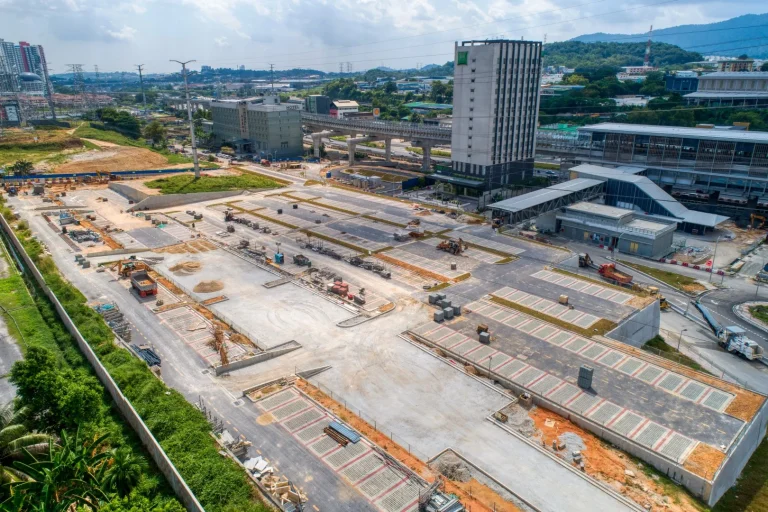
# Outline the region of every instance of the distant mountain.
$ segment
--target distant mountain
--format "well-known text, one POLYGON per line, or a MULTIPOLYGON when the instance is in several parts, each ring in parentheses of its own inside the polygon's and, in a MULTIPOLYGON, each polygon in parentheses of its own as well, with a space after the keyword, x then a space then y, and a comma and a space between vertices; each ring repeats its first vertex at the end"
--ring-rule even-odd
MULTIPOLYGON (((652 38, 653 42, 662 42, 678 46, 686 50, 693 51, 706 55, 737 56, 746 54, 754 58, 768 58, 768 13, 763 14, 750 14, 715 23, 698 25, 682 25, 653 31, 652 38)), ((644 42, 648 37, 647 33, 643 34, 616 34, 594 33, 576 37, 570 40, 589 43, 596 42, 644 42)))

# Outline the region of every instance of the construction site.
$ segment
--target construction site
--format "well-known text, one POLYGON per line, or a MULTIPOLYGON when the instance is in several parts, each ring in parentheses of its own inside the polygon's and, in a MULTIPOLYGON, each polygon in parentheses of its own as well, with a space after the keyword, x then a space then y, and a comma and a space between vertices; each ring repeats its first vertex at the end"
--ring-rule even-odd
POLYGON ((291 176, 285 187, 257 192, 219 192, 148 197, 145 179, 84 183, 54 183, 14 190, 8 202, 47 249, 65 277, 78 287, 114 330, 117 339, 208 416, 223 448, 283 510, 402 511, 696 510, 700 502, 712 506, 735 481, 766 430, 766 396, 639 349, 659 332, 660 318, 669 307, 659 290, 615 265, 595 265, 588 256, 514 230, 502 232, 482 216, 377 195, 291 176))

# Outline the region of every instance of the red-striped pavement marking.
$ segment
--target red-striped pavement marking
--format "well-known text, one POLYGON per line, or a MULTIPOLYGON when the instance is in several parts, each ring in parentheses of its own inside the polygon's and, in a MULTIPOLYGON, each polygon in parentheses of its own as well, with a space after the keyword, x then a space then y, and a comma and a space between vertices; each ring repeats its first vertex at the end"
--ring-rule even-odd
POLYGON ((585 394, 582 392, 578 392, 576 395, 563 404, 563 405, 567 407, 576 400, 582 395, 585 394))
POLYGON ((644 421, 627 435, 627 437, 631 439, 639 433, 650 421, 647 417, 644 421))
POLYGON ((663 370, 661 374, 653 381, 649 384, 655 387, 664 378, 671 372, 664 370, 663 370))
POLYGON ((626 408, 622 408, 613 418, 608 421, 605 425, 606 428, 609 428, 616 422, 624 415, 630 411, 626 408))
MULTIPOLYGON (((343 448, 341 445, 339 445, 328 452, 324 455, 320 457, 325 463, 325 461, 324 459, 343 448)), ((330 468, 330 464, 326 463, 330 468)))
POLYGON ((660 439, 652 448, 653 450, 657 450, 676 432, 672 430, 669 430, 667 434, 660 439))
POLYGON ((283 423, 305 412, 313 407, 310 403, 306 408, 302 409, 291 415, 287 417, 280 420, 280 423, 283 423))
POLYGON ((543 372, 541 376, 538 377, 531 382, 527 384, 524 385, 527 387, 533 387, 537 382, 550 375, 546 372, 543 372))
POLYGON ((401 480, 382 492, 375 496, 371 501, 374 502, 391 492, 405 483, 406 483, 409 477, 405 476, 401 480))
POLYGON ((410 510, 411 508, 412 507, 418 503, 418 497, 417 499, 410 503, 400 510, 400 512, 404 512, 410 510))
POLYGON ((530 368, 531 368, 531 366, 525 363, 522 364, 524 364, 523 368, 522 368, 512 375, 508 377, 507 378, 511 380, 518 376, 525 371, 530 368))
POLYGON ((600 399, 597 404, 594 405, 589 409, 582 414, 586 417, 587 417, 599 407, 607 400, 603 399, 600 399))
MULTIPOLYGON (((387 464, 382 464, 382 466, 355 482, 353 482, 353 486, 357 487, 358 486, 368 479, 377 474, 388 467, 387 464)), ((374 500, 370 500, 371 502, 374 500)))
POLYGON ((640 373, 646 369, 649 365, 648 363, 643 363, 636 371, 631 374, 632 377, 636 377, 640 373))
POLYGON ((701 404, 706 398, 707 397, 712 393, 714 389, 710 387, 709 387, 696 402, 697 404, 701 404))
POLYGON ((559 385, 556 386, 551 390, 544 395, 546 397, 548 397, 556 392, 567 384, 567 382, 566 381, 562 381, 559 385))
POLYGON ((361 459, 365 456, 373 452, 373 450, 369 450, 364 452, 360 455, 352 459, 336 469, 335 472, 340 472, 347 467, 361 459))
POLYGON ((672 393, 676 394, 686 385, 692 380, 690 379, 684 379, 682 383, 675 388, 672 392, 672 393))
POLYGON ((484 345, 478 343, 478 346, 463 354, 462 357, 467 358, 468 358, 469 355, 478 350, 482 348, 484 345))
POLYGON ((321 421, 327 417, 324 413, 321 417, 309 423, 304 425, 293 431, 291 431, 292 434, 297 435, 302 431, 307 428, 321 421))
POLYGON ((580 355, 581 354, 585 351, 592 347, 596 343, 589 341, 582 349, 577 352, 576 353, 580 355))
POLYGON ((278 409, 296 401, 302 398, 299 394, 295 398, 290 400, 270 409, 264 409, 265 411, 270 412, 278 409))
POLYGON ((509 359, 497 366, 493 368, 492 367, 492 371, 497 372, 503 367, 515 360, 513 357, 509 356, 507 356, 509 359))

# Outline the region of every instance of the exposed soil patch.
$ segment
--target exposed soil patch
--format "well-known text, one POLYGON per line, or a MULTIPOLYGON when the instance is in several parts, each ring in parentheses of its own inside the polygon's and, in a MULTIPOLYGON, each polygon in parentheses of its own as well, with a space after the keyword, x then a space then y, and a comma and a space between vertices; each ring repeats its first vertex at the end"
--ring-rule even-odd
POLYGON ((173 266, 169 268, 170 271, 179 276, 184 276, 191 275, 198 272, 202 269, 202 263, 193 261, 182 261, 173 266))

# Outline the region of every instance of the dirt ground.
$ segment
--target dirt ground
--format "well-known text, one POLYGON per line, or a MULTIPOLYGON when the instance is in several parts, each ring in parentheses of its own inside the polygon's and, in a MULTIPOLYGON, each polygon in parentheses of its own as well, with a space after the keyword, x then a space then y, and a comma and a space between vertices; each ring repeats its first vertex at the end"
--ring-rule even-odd
POLYGON ((102 151, 90 151, 74 155, 68 162, 56 167, 56 173, 67 173, 155 169, 181 167, 189 167, 185 164, 177 165, 168 165, 166 157, 147 149, 121 146, 108 142, 89 139, 83 139, 101 147, 102 151))
MULTIPOLYGON (((646 467, 639 461, 611 447, 595 436, 556 414, 541 408, 535 407, 529 412, 538 430, 537 437, 548 450, 552 451, 552 442, 566 433, 573 433, 579 436, 585 447, 582 452, 586 473, 612 487, 622 494, 649 510, 653 511, 692 512, 700 510, 693 499, 681 488, 662 482, 661 478, 651 473, 646 473, 646 467)), ((568 455, 562 451, 557 454, 564 458, 568 455)))
MULTIPOLYGON (((423 461, 412 455, 404 448, 329 397, 325 393, 302 379, 297 379, 296 384, 300 389, 322 405, 331 411, 382 449, 428 481, 433 482, 437 474, 423 461)), ((467 482, 461 482, 444 479, 445 486, 444 491, 456 495, 467 509, 473 512, 521 512, 518 507, 506 500, 493 490, 474 479, 467 482)))

